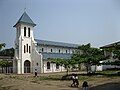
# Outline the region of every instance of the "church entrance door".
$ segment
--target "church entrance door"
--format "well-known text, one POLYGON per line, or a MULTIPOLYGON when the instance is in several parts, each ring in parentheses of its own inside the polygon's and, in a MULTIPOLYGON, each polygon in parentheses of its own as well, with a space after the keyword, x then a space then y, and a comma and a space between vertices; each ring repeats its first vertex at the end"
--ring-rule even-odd
POLYGON ((27 59, 24 63, 24 73, 30 73, 30 61, 28 60, 27 59))

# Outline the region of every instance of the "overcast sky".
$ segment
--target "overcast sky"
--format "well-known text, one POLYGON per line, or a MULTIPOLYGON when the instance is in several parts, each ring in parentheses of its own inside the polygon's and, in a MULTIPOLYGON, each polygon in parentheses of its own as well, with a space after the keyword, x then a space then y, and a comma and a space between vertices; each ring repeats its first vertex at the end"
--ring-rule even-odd
POLYGON ((63 42, 79 44, 84 44, 91 43, 93 47, 98 47, 115 42, 120 40, 120 0, 0 0, 0 43, 6 43, 6 48, 14 47, 15 33, 16 29, 12 27, 18 20, 24 12, 24 8, 26 7, 26 12, 37 25, 34 29, 34 37, 38 39, 63 42))

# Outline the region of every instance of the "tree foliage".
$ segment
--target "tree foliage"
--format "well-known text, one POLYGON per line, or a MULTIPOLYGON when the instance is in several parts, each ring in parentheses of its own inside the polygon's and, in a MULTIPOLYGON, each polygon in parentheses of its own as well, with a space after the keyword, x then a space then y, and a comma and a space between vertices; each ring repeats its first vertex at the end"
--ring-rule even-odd
POLYGON ((76 51, 74 55, 73 53, 72 60, 76 60, 74 61, 79 64, 84 63, 86 67, 87 71, 88 72, 89 72, 88 68, 90 68, 87 66, 91 65, 89 66, 94 65, 96 65, 100 63, 98 62, 105 59, 103 50, 96 48, 91 47, 90 43, 88 44, 79 46, 76 51))
POLYGON ((15 48, 11 48, 9 49, 4 49, 0 51, 0 56, 9 56, 13 57, 15 52, 14 49, 15 48))
POLYGON ((12 62, 10 62, 6 60, 2 60, 1 62, 0 60, 0 66, 3 67, 8 67, 12 66, 12 62))
POLYGON ((109 62, 111 61, 100 63, 103 65, 115 65, 120 66, 120 45, 114 44, 114 45, 108 48, 103 48, 103 50, 108 52, 113 53, 113 58, 115 59, 119 59, 114 61, 109 62))
POLYGON ((65 67, 67 71, 67 76, 69 74, 70 68, 74 65, 74 61, 70 59, 65 59, 57 58, 53 58, 51 59, 50 59, 52 63, 55 63, 61 65, 59 66, 64 66, 65 67))
POLYGON ((73 57, 71 58, 79 63, 88 63, 92 65, 97 64, 99 64, 99 61, 103 60, 104 58, 105 60, 104 53, 101 49, 91 47, 91 45, 89 44, 85 44, 87 45, 83 45, 79 46, 77 50, 76 49, 76 53, 72 56, 73 57))
POLYGON ((104 53, 103 50, 96 48, 91 47, 91 45, 89 44, 85 44, 87 45, 82 45, 77 48, 75 52, 71 58, 72 59, 62 59, 58 58, 54 59, 50 59, 53 60, 50 62, 58 64, 62 66, 62 65, 66 67, 64 68, 68 69, 66 70, 69 71, 70 67, 75 67, 73 66, 78 65, 82 63, 85 63, 87 70, 88 73, 88 65, 91 65, 89 66, 94 65, 100 64, 99 63, 99 61, 107 59, 104 57, 104 53))
POLYGON ((6 44, 5 43, 1 43, 0 46, 0 50, 4 47, 5 47, 6 44))

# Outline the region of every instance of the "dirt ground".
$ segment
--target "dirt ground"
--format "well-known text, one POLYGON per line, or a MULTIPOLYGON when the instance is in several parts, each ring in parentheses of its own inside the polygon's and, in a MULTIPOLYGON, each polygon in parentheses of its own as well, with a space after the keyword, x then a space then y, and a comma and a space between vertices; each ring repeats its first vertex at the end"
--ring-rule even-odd
MULTIPOLYGON (((35 77, 32 75, 8 75, 0 74, 0 90, 83 90, 81 89, 82 83, 85 80, 79 80, 80 86, 79 84, 79 88, 74 88, 70 87, 70 86, 72 82, 72 81, 63 80, 65 81, 57 80, 41 80, 37 79, 41 77, 39 76, 40 77, 35 77)), ((88 79, 89 86, 91 89, 89 90, 120 90, 120 77, 104 77, 104 78, 100 76, 96 77, 90 77, 89 81, 88 79), (117 87, 119 88, 116 88, 117 87)), ((47 76, 47 74, 43 74, 43 76, 47 76)))

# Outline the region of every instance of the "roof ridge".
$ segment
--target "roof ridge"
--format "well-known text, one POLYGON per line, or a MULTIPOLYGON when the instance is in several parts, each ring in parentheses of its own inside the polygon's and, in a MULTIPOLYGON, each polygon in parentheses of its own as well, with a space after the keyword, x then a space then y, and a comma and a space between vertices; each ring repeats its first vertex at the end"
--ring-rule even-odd
POLYGON ((61 43, 70 44, 77 45, 79 44, 68 43, 60 41, 61 42, 56 41, 46 40, 39 39, 35 39, 35 40, 44 41, 52 42, 61 43))
POLYGON ((56 46, 67 47, 76 48, 80 45, 76 44, 68 43, 61 42, 51 41, 43 40, 35 39, 35 40, 38 44, 45 45, 56 46))
POLYGON ((28 15, 26 12, 24 12, 17 22, 13 27, 15 27, 17 24, 22 23, 29 24, 33 26, 37 26, 36 25, 28 15))

